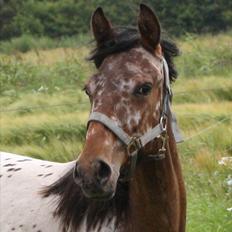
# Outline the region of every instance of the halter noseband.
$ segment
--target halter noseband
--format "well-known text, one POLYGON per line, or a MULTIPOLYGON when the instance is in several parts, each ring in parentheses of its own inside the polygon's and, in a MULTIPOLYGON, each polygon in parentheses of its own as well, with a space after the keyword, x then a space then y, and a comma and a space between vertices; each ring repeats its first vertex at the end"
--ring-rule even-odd
POLYGON ((170 108, 170 103, 172 94, 170 86, 169 71, 167 63, 165 59, 163 58, 164 82, 164 93, 163 106, 159 122, 157 125, 141 136, 130 136, 120 127, 116 123, 116 122, 103 113, 97 112, 92 112, 89 117, 88 124, 92 121, 96 121, 102 124, 107 127, 110 131, 114 133, 122 143, 126 145, 129 157, 130 157, 130 165, 129 174, 126 180, 131 178, 135 169, 137 163, 138 155, 139 150, 147 144, 156 138, 161 137, 162 141, 162 146, 158 154, 148 155, 148 158, 155 160, 160 160, 165 158, 165 154, 166 150, 165 148, 166 142, 166 133, 167 127, 168 113, 172 118, 172 129, 176 142, 181 142, 182 140, 179 130, 177 126, 176 119, 170 108))

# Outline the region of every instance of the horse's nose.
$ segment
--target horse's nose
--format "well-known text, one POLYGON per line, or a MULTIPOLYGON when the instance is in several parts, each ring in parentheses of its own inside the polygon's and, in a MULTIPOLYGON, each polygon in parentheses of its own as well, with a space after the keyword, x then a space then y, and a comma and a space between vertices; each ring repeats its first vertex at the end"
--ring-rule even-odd
POLYGON ((110 178, 112 171, 110 167, 105 161, 101 160, 96 160, 93 164, 95 171, 97 182, 101 185, 105 185, 108 181, 110 178))
POLYGON ((83 181, 83 169, 82 171, 81 167, 78 162, 77 162, 74 169, 73 176, 74 180, 76 184, 81 185, 83 181))
POLYGON ((81 163, 77 162, 74 169, 73 176, 75 183, 81 186, 84 184, 91 183, 91 178, 94 184, 94 182, 99 186, 103 186, 107 183, 110 178, 112 171, 110 167, 105 161, 98 159, 99 160, 95 160, 92 164, 92 170, 83 170, 83 167, 79 164, 81 163), (91 174, 92 172, 92 176, 91 174))

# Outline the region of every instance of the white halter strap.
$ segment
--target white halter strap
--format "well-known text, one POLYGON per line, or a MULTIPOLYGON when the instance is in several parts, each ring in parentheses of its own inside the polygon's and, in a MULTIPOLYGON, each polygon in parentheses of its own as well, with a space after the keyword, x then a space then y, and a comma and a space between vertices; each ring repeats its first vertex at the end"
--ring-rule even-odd
MULTIPOLYGON (((131 136, 126 133, 122 128, 118 126, 116 122, 103 113, 97 112, 92 112, 89 117, 88 124, 93 121, 99 122, 105 126, 117 136, 119 140, 123 142, 126 145, 129 157, 131 158, 129 174, 128 177, 131 178, 135 169, 137 161, 138 155, 138 151, 147 144, 152 141, 156 138, 160 136, 163 138, 166 133, 167 121, 167 116, 171 117, 171 121, 172 131, 175 138, 176 142, 182 142, 182 137, 178 128, 176 119, 174 114, 171 111, 170 104, 172 94, 170 85, 168 65, 164 57, 163 59, 164 81, 164 93, 163 106, 159 123, 154 127, 150 130, 141 136, 131 136)), ((165 158, 165 153, 160 154, 150 155, 149 154, 148 159, 149 157, 155 160, 160 160, 165 158)), ((161 150, 165 152, 164 143, 161 150)))

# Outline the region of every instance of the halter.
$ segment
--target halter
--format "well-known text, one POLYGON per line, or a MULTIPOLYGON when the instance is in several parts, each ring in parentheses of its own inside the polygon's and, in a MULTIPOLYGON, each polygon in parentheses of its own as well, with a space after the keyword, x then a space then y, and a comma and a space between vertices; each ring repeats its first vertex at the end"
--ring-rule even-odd
POLYGON ((114 133, 118 138, 127 148, 128 154, 130 158, 130 166, 127 179, 125 180, 130 180, 134 172, 137 163, 139 150, 147 144, 152 141, 156 138, 162 138, 162 146, 159 150, 158 154, 152 154, 147 156, 148 159, 157 160, 162 160, 165 158, 166 148, 165 149, 166 143, 167 125, 168 115, 170 115, 172 120, 172 131, 176 142, 181 142, 182 138, 179 130, 177 124, 175 116, 171 111, 170 104, 171 106, 171 98, 172 94, 170 85, 168 65, 164 57, 163 59, 164 81, 164 94, 163 105, 161 114, 159 122, 157 125, 141 136, 131 136, 126 133, 122 128, 118 126, 116 122, 103 113, 97 112, 91 112, 88 122, 88 126, 91 121, 95 121, 100 123, 107 127, 110 131, 114 133))

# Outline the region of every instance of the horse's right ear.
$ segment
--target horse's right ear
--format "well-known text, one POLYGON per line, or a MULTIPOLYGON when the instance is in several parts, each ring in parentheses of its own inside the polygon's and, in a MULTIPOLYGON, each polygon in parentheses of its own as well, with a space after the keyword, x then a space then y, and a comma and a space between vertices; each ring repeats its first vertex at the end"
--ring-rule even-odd
POLYGON ((103 11, 101 7, 98 7, 94 12, 91 19, 91 26, 93 34, 98 46, 109 40, 113 39, 113 30, 110 22, 105 16, 103 11))

